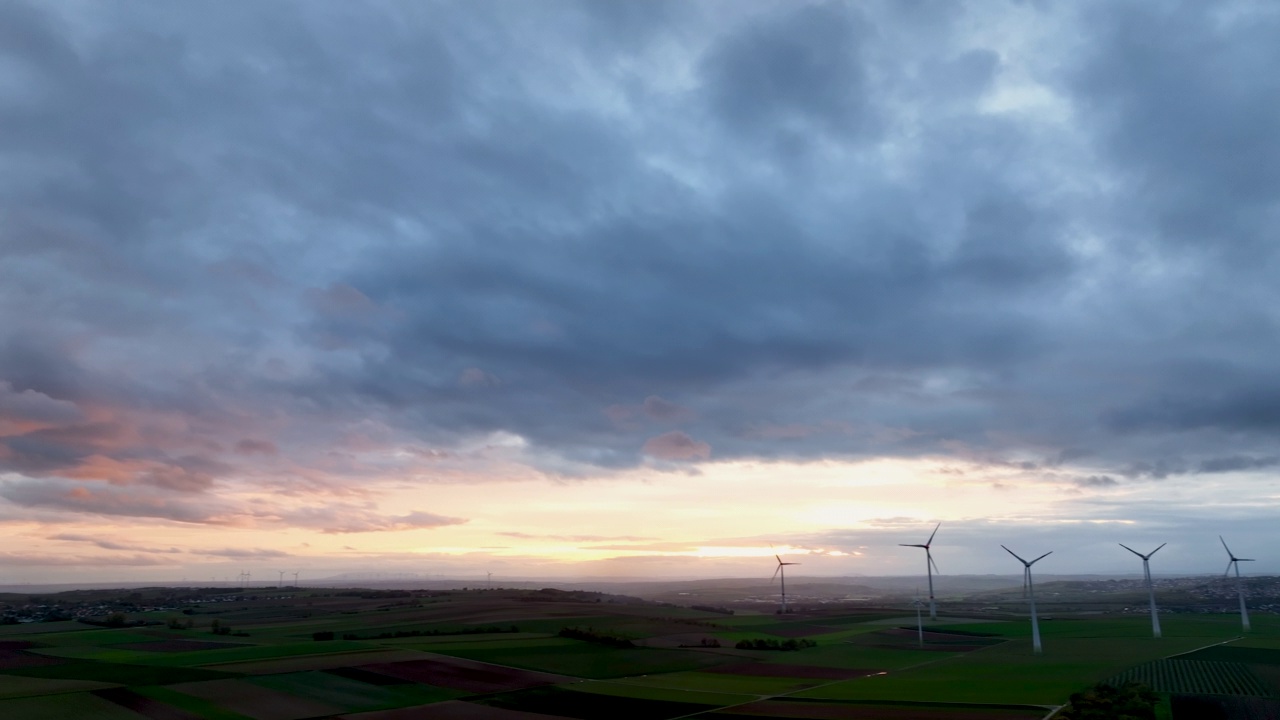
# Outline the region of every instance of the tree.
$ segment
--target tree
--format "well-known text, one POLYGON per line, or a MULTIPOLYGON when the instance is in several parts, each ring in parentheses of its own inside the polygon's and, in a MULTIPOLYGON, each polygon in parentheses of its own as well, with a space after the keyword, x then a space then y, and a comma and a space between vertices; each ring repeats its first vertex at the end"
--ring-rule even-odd
POLYGON ((1056 716, 1061 720, 1156 720, 1156 706, 1160 700, 1158 694, 1145 685, 1135 682, 1128 682, 1120 686, 1115 686, 1104 682, 1098 684, 1087 690, 1072 694, 1068 706, 1056 716))

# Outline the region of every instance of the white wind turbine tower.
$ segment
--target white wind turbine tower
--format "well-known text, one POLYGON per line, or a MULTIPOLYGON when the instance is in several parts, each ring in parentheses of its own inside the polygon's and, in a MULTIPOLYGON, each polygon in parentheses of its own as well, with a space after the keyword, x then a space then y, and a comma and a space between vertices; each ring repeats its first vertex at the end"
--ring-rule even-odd
POLYGON ((1034 592, 1032 578, 1031 566, 1051 553, 1051 551, 1042 555, 1031 561, 1026 561, 1005 546, 1000 546, 1017 559, 1024 565, 1024 590, 1029 595, 1033 640, 1033 651, 1038 654, 1042 652, 1042 647, 1034 598, 1034 592))
POLYGON ((788 612, 785 588, 785 566, 801 564, 794 562, 783 562, 778 554, 774 554, 777 561, 777 566, 771 581, 775 578, 781 577, 781 587, 782 613, 785 614, 788 612))
POLYGON ((1141 558, 1143 562, 1143 570, 1145 582, 1149 593, 1149 602, 1153 633, 1153 637, 1158 638, 1162 637, 1154 595, 1153 583, 1149 567, 1149 560, 1156 552, 1167 544, 1166 542, 1149 553, 1144 555, 1121 543, 1120 546, 1141 558))
POLYGON ((1238 558, 1231 552, 1221 535, 1220 539, 1230 558, 1228 565, 1224 574, 1224 578, 1229 575, 1233 565, 1235 566, 1236 581, 1237 585, 1242 623, 1242 627, 1245 632, 1250 631, 1250 624, 1245 601, 1244 587, 1239 568, 1239 562, 1254 561, 1253 559, 1245 558, 1238 558))
POLYGON ((277 588, 283 588, 283 577, 286 571, 280 570, 278 571, 279 575, 278 583, 277 588))
POLYGON ((928 578, 929 596, 929 612, 931 620, 937 620, 934 592, 932 578, 932 573, 936 568, 936 564, 932 558, 930 549, 932 541, 941 523, 938 523, 925 544, 900 544, 900 546, 921 548, 925 550, 926 554, 926 566, 928 578))
POLYGON ((298 578, 300 571, 295 571, 293 572, 294 580, 294 587, 299 587, 298 582, 298 578))

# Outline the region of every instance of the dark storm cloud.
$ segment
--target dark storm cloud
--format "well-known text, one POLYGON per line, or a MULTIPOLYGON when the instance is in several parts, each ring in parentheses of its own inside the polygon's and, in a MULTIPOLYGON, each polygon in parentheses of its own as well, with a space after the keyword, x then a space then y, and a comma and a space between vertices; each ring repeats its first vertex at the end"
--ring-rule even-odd
POLYGON ((854 4, 828 2, 780 7, 751 20, 709 50, 702 63, 705 92, 716 115, 731 131, 775 137, 796 142, 816 131, 854 135, 872 123, 870 96, 861 50, 872 30, 854 4))
MULTIPOLYGON (((968 31, 1003 11, 982 5, 839 3, 298 4, 92 5, 74 14, 41 2, 0 5, 0 215, 0 469, 51 483, 6 485, 5 497, 22 505, 137 514, 197 523, 223 521, 218 507, 181 499, 275 471, 272 482, 323 484, 373 473, 358 453, 432 447, 432 462, 452 462, 459 448, 514 434, 528 443, 519 459, 562 476, 659 460, 958 454, 995 465, 1088 466, 1079 478, 1151 478, 1263 468, 1277 418, 1274 224, 1280 190, 1278 19, 1247 6, 1096 3, 1083 12, 1023 8, 1023 20, 1055 29, 1032 57, 968 31), (69 497, 60 477, 142 486, 153 495, 69 497), (1054 102, 998 109, 1043 95, 1054 102)), ((385 517, 355 506, 350 517, 279 512, 272 521, 335 532, 434 527, 460 520, 430 513, 385 517)))
POLYGON ((1097 3, 1085 19, 1099 32, 1088 50, 1089 59, 1074 77, 1074 91, 1097 125, 1099 146, 1113 161, 1113 168, 1141 191, 1130 198, 1155 219, 1152 229, 1162 240, 1201 244, 1199 251, 1210 258, 1224 255, 1235 261, 1254 262, 1260 254, 1272 264, 1271 236, 1280 186, 1280 148, 1273 131, 1280 119, 1280 80, 1272 70, 1280 60, 1280 18, 1263 6, 1244 3, 1202 4, 1097 3))

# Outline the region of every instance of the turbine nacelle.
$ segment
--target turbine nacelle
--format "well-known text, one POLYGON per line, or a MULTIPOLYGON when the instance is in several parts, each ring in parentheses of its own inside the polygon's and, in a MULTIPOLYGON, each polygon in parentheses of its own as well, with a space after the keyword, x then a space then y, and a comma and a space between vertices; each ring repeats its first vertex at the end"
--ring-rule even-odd
POLYGON ((1239 571, 1238 562, 1250 562, 1256 560, 1249 558, 1237 558, 1230 550, 1222 536, 1220 536, 1220 540, 1230 559, 1224 573, 1224 577, 1228 576, 1233 565, 1235 565, 1238 574, 1239 571))
POLYGON ((802 564, 797 562, 784 562, 779 559, 777 566, 773 575, 771 578, 771 582, 776 579, 785 566, 797 565, 802 564))

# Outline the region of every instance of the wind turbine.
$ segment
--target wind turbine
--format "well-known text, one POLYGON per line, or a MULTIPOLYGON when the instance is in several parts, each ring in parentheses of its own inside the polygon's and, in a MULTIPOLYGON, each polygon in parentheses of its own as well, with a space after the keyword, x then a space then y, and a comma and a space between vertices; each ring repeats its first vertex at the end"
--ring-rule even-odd
POLYGON ((1017 559, 1024 565, 1024 591, 1029 595, 1033 642, 1033 651, 1038 654, 1042 652, 1042 647, 1034 598, 1034 592, 1032 578, 1031 566, 1051 553, 1051 551, 1042 555, 1031 561, 1026 561, 1005 546, 1000 546, 1017 559))
POLYGON ((283 588, 283 577, 286 571, 280 570, 278 572, 279 576, 277 588, 283 588))
POLYGON ((937 620, 934 592, 932 578, 932 573, 936 568, 936 564, 932 558, 930 549, 932 541, 940 525, 940 521, 925 544, 899 544, 901 546, 921 548, 925 550, 927 562, 926 567, 928 576, 929 596, 929 610, 931 620, 937 620))
POLYGON ((1221 535, 1220 539, 1229 556, 1230 560, 1224 573, 1224 579, 1229 575, 1233 565, 1235 566, 1235 570, 1240 607, 1243 630, 1246 632, 1250 631, 1250 623, 1246 606, 1243 581, 1242 581, 1238 563, 1246 561, 1255 561, 1253 559, 1245 558, 1238 558, 1231 552, 1221 535))
POLYGON ((788 612, 785 589, 785 566, 801 564, 794 562, 783 562, 779 555, 775 554, 775 558, 778 563, 771 581, 781 575, 781 585, 782 613, 785 614, 788 612))
POLYGON ((492 572, 486 572, 487 580, 487 589, 492 589, 492 572))
POLYGON ((294 588, 299 587, 298 582, 299 571, 295 571, 293 572, 294 580, 294 588))
POLYGON ((1153 637, 1158 638, 1162 637, 1154 595, 1153 583, 1149 568, 1149 560, 1156 552, 1167 544, 1166 542, 1149 553, 1144 555, 1121 543, 1120 546, 1141 558, 1143 562, 1143 569, 1145 581, 1149 592, 1149 602, 1153 633, 1153 637))

